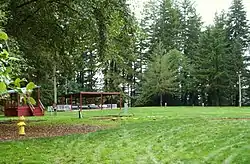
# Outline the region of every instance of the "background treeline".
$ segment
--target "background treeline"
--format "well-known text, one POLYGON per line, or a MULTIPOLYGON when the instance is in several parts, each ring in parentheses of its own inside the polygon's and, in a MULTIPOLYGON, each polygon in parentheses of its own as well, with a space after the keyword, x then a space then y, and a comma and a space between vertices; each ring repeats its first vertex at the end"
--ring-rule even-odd
POLYGON ((250 34, 248 21, 242 0, 232 0, 231 6, 227 12, 215 13, 214 24, 204 27, 200 16, 196 11, 194 2, 190 0, 149 0, 144 7, 142 20, 136 20, 128 2, 120 0, 20 0, 2 0, 0 6, 0 26, 11 38, 8 42, 11 55, 21 59, 14 64, 13 75, 24 77, 42 87, 42 100, 46 105, 53 103, 53 76, 57 77, 58 94, 80 91, 122 91, 131 106, 140 105, 158 105, 166 102, 170 105, 214 105, 239 105, 239 76, 241 80, 243 105, 250 105, 250 78, 248 68, 250 34))

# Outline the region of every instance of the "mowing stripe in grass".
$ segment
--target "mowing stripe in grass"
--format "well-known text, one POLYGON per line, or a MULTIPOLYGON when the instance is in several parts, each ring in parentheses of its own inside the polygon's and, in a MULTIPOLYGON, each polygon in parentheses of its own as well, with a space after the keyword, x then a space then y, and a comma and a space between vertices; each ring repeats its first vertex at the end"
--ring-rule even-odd
MULTIPOLYGON (((28 163, 32 162, 43 163, 86 163, 90 164, 94 163, 122 163, 138 163, 142 164, 155 163, 189 163, 193 164, 200 163, 250 163, 250 159, 249 155, 250 151, 249 147, 250 143, 250 121, 242 120, 211 120, 212 118, 221 117, 245 117, 250 113, 248 109, 228 108, 170 108, 140 108, 133 111, 137 119, 130 118, 126 120, 120 120, 116 122, 110 121, 104 121, 100 123, 102 125, 106 123, 117 126, 112 129, 103 130, 88 134, 81 134, 50 138, 0 143, 0 150, 4 158, 0 158, 0 163, 28 163), (22 148, 28 148, 28 151, 22 148)), ((69 121, 73 124, 84 124, 89 122, 96 125, 100 122, 90 118, 95 115, 105 115, 110 113, 107 111, 98 113, 97 111, 90 113, 86 112, 84 119, 80 120, 69 118, 74 115, 67 116, 67 113, 60 113, 57 118, 50 120, 54 124, 60 124, 69 121)), ((40 123, 35 124, 40 126, 40 123)))

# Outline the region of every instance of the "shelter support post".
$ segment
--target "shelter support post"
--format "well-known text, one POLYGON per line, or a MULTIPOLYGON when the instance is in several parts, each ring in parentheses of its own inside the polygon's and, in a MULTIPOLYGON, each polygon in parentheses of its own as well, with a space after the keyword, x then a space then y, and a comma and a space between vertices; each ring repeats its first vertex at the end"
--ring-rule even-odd
POLYGON ((82 110, 82 93, 80 93, 80 94, 79 97, 80 95, 79 102, 80 100, 79 104, 80 106, 79 113, 79 118, 82 118, 82 112, 81 114, 82 110))
POLYGON ((82 100, 82 94, 80 92, 80 111, 82 111, 82 103, 83 105, 82 100))
POLYGON ((74 99, 74 104, 77 105, 77 96, 75 96, 74 99))
POLYGON ((72 95, 70 95, 70 99, 71 109, 72 112, 72 95))
POLYGON ((111 108, 112 110, 112 94, 110 97, 111 108))
POLYGON ((101 94, 101 111, 103 108, 103 94, 101 94))

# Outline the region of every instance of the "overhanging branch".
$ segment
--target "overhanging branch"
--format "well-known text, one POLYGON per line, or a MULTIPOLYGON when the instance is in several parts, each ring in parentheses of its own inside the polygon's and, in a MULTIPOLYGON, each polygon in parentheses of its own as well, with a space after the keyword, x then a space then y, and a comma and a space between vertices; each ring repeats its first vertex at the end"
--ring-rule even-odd
POLYGON ((24 3, 16 7, 17 8, 21 8, 22 7, 30 4, 37 1, 38 0, 31 0, 29 1, 24 3))

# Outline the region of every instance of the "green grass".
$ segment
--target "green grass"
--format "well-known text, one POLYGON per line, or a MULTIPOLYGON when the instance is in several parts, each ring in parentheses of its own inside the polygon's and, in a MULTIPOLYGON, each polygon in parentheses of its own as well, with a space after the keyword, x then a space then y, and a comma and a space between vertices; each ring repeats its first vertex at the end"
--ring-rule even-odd
MULTIPOLYGON (((57 116, 54 116, 54 114, 49 112, 47 112, 45 116, 41 117, 25 117, 27 121, 30 121, 30 124, 35 125, 44 125, 63 124, 74 124, 72 125, 79 124, 98 125, 110 125, 117 124, 116 122, 104 120, 104 121, 93 120, 92 117, 97 116, 102 116, 118 114, 120 113, 120 110, 102 110, 98 111, 83 111, 82 113, 83 115, 83 119, 79 119, 78 116, 78 111, 66 112, 57 112, 57 116), (34 122, 32 121, 36 120, 39 122, 34 122)), ((17 120, 18 120, 18 117, 8 117, 0 116, 0 121, 17 120)))
MULTIPOLYGON (((38 126, 41 124, 86 124, 115 125, 115 128, 109 129, 87 134, 70 135, 66 136, 50 138, 32 139, 22 141, 0 142, 0 163, 99 163, 143 163, 147 164, 154 163, 188 163, 192 164, 199 163, 250 163, 250 120, 214 120, 214 118, 250 118, 250 108, 235 108, 229 107, 219 108, 179 107, 157 108, 139 108, 131 109, 135 116, 126 120, 112 121, 100 121, 92 120, 91 117, 96 116, 104 116, 110 114, 118 114, 119 110, 105 111, 94 111, 84 112, 84 119, 77 119, 77 113, 72 112, 60 113, 56 117, 48 115, 44 117, 46 121, 34 123, 38 126)), ((0 117, 0 121, 7 118, 0 117)), ((39 119, 37 118, 27 118, 30 119, 39 119)))

